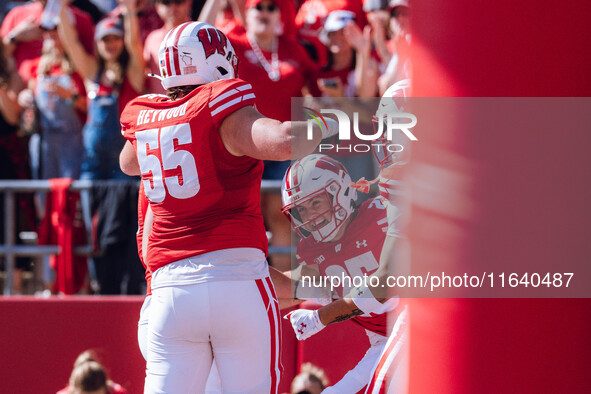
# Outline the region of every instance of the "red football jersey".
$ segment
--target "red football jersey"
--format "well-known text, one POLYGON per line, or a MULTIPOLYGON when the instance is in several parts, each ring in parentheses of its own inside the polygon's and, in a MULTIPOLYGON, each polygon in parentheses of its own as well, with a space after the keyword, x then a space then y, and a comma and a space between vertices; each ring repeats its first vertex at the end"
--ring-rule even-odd
MULTIPOLYGON (((388 202, 381 197, 376 197, 363 203, 359 208, 356 215, 350 223, 341 239, 333 242, 316 242, 311 236, 300 241, 297 248, 298 263, 310 265, 316 264, 322 276, 342 278, 344 276, 353 277, 361 277, 365 274, 370 275, 378 269, 380 257, 387 231, 393 224, 396 219, 397 211, 393 206, 388 207, 388 202)), ((387 335, 387 313, 362 316, 351 319, 366 329, 385 336, 387 335)))
POLYGON ((243 247, 258 248, 267 254, 267 240, 260 207, 260 186, 263 167, 263 162, 246 156, 236 157, 229 153, 224 146, 218 129, 224 118, 238 109, 255 103, 255 97, 251 85, 240 79, 218 81, 200 86, 183 98, 172 101, 161 95, 145 95, 131 101, 121 115, 122 133, 132 144, 137 154, 145 193, 150 202, 154 215, 154 223, 149 239, 147 255, 148 265, 152 272, 169 263, 185 258, 217 250, 243 247))
POLYGON ((145 219, 147 211, 149 205, 149 201, 145 195, 143 183, 140 183, 139 193, 138 200, 138 230, 136 235, 136 239, 139 257, 145 270, 145 276, 147 287, 146 297, 147 296, 151 295, 151 270, 147 266, 143 258, 143 239, 145 227, 145 219))

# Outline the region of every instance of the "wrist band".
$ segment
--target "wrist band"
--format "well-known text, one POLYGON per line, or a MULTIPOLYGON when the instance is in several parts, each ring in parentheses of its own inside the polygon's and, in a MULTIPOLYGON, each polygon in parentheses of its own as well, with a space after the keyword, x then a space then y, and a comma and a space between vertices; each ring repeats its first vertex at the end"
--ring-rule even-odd
POLYGON ((352 300, 358 308, 366 314, 373 313, 383 313, 385 308, 384 304, 380 303, 374 296, 369 288, 365 286, 355 288, 350 292, 350 296, 352 300))
POLYGON ((324 120, 326 125, 326 129, 325 127, 321 127, 322 136, 322 140, 333 136, 337 134, 338 134, 339 128, 338 122, 331 118, 325 117, 324 120))
POLYGON ((318 310, 314 310, 313 314, 313 318, 316 323, 318 328, 324 328, 325 326, 321 321, 318 312, 318 310))

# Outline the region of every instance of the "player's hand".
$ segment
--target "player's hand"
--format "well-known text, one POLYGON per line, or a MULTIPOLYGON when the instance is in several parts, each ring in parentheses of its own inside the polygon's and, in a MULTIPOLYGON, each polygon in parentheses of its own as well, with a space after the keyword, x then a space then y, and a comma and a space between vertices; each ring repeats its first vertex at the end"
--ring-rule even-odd
POLYGON ((317 310, 298 309, 287 314, 284 318, 289 319, 298 340, 304 340, 321 331, 326 326, 321 323, 317 310))

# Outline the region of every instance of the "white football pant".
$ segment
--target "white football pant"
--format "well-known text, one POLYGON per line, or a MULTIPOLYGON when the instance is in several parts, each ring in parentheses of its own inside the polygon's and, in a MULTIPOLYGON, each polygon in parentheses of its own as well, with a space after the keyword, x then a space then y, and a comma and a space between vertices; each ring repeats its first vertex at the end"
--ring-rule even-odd
POLYGON ((268 278, 246 281, 221 281, 153 289, 147 328, 147 373, 144 393, 204 393, 214 357, 224 393, 276 393, 282 368, 280 362, 281 335, 278 303, 271 280, 268 278))

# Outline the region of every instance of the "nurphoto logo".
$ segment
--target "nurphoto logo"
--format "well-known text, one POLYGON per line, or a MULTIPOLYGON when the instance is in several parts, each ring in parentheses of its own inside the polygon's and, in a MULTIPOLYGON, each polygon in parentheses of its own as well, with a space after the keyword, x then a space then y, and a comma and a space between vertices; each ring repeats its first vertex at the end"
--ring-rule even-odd
MULTIPOLYGON (((384 137, 389 141, 394 141, 394 136, 405 135, 410 141, 416 141, 419 139, 409 130, 417 125, 417 119, 415 115, 405 112, 388 113, 380 119, 377 119, 377 127, 374 128, 374 134, 364 134, 359 129, 359 112, 353 112, 353 122, 350 118, 344 111, 335 109, 321 109, 320 112, 304 106, 306 114, 311 118, 307 120, 307 139, 313 139, 313 126, 316 122, 322 129, 327 127, 323 114, 329 114, 335 116, 339 126, 338 136, 340 141, 351 140, 351 128, 354 134, 359 140, 371 142, 384 137)), ((383 149, 390 153, 398 153, 404 150, 404 145, 399 143, 381 144, 371 143, 355 144, 348 146, 339 147, 338 145, 321 143, 318 148, 320 152, 332 150, 340 151, 344 150, 362 153, 369 152, 372 148, 377 151, 383 149)), ((400 137, 395 139, 400 142, 400 137)))

